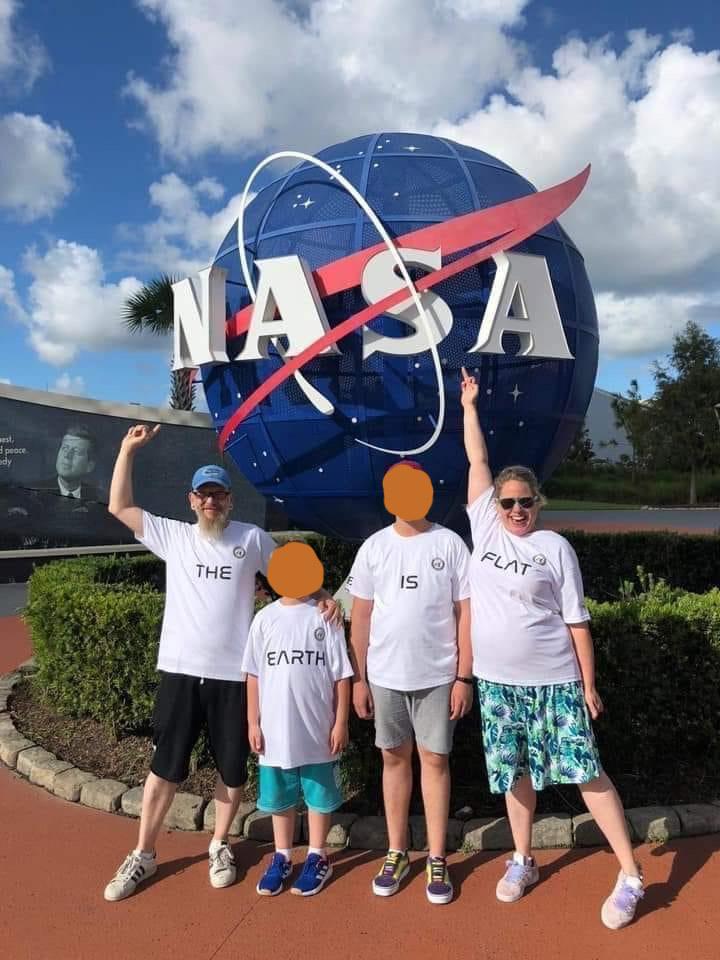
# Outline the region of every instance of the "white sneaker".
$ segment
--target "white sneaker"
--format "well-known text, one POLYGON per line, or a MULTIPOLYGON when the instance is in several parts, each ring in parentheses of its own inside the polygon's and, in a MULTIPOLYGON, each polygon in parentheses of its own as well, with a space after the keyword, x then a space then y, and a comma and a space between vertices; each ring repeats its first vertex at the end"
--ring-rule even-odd
POLYGON ((527 887, 537 883, 539 879, 539 870, 533 858, 526 858, 514 853, 513 859, 506 861, 506 872, 497 884, 496 891, 497 899, 503 902, 515 902, 522 897, 527 887))
POLYGON ((612 893, 603 904, 601 912, 601 918, 604 925, 610 929, 616 930, 626 926, 633 920, 639 901, 644 895, 643 876, 629 876, 620 871, 617 881, 612 893))
POLYGON ((105 900, 114 902, 122 900, 132 895, 140 884, 154 875, 157 870, 155 854, 147 855, 134 850, 124 860, 114 877, 106 887, 104 893, 105 900))
POLYGON ((211 845, 209 852, 209 880, 214 889, 220 889, 232 885, 236 879, 236 869, 235 858, 227 841, 216 845, 211 845))

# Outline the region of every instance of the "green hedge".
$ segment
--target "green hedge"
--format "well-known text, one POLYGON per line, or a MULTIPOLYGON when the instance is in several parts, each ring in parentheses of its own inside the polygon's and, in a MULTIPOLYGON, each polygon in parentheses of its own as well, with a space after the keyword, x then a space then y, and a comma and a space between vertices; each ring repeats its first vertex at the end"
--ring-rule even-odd
MULTIPOLYGON (((675 590, 661 583, 646 593, 619 602, 591 603, 596 651, 598 684, 607 712, 595 727, 606 769, 616 779, 626 804, 714 799, 720 796, 720 590, 701 595, 675 590)), ((31 627, 38 668, 35 681, 41 693, 64 714, 95 717, 117 732, 149 731, 156 680, 155 664, 164 597, 145 577, 157 582, 161 566, 150 558, 92 559, 57 562, 38 569, 31 579, 27 617, 31 627)), ((452 761, 454 796, 493 806, 487 792, 476 703, 471 716, 459 724, 452 761)), ((376 808, 380 779, 379 758, 372 744, 372 725, 351 718, 352 743, 343 760, 342 775, 348 793, 360 792, 367 809, 376 808)), ((334 547, 337 569, 347 570, 345 553, 334 547)))
MULTIPOLYGON (((616 466, 595 466, 582 471, 562 468, 543 484, 543 489, 548 498, 596 501, 614 503, 666 506, 670 505, 685 506, 689 501, 690 476, 686 474, 666 470, 641 473, 634 479, 629 469, 616 466)), ((720 473, 699 472, 696 479, 697 503, 717 505, 720 501, 720 473)))
POLYGON ((26 618, 30 626, 37 667, 35 682, 45 698, 62 713, 72 716, 87 716, 104 722, 118 734, 147 727, 151 716, 156 680, 155 668, 164 596, 151 582, 157 578, 158 562, 151 563, 142 557, 129 559, 106 559, 84 558, 48 564, 35 571, 30 580, 26 618))
POLYGON ((579 531, 562 531, 577 552, 586 593, 591 598, 602 601, 619 598, 622 594, 622 582, 634 579, 638 566, 671 585, 694 593, 703 593, 717 586, 720 567, 720 535, 687 535, 669 532, 587 533, 579 531))

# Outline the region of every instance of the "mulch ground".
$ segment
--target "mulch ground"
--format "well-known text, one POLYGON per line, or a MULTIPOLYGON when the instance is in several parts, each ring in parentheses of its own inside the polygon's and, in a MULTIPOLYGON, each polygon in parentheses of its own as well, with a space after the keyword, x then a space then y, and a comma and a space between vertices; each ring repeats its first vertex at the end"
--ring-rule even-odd
MULTIPOLYGON (((35 695, 31 682, 25 678, 14 690, 10 705, 16 726, 29 739, 66 761, 101 778, 116 779, 135 787, 143 783, 148 771, 152 754, 152 740, 146 736, 127 736, 118 741, 109 729, 94 720, 69 718, 58 714, 35 695)), ((179 790, 202 796, 209 801, 213 797, 216 776, 214 767, 201 767, 179 786, 179 790)))

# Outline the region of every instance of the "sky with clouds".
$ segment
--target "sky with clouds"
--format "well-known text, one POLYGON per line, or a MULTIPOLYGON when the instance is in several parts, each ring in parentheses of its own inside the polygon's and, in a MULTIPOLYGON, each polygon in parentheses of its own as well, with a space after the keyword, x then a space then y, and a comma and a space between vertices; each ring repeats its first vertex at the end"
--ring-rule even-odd
POLYGON ((587 190, 561 220, 584 255, 596 296, 601 334, 600 388, 623 391, 633 376, 651 393, 651 361, 666 356, 674 334, 693 318, 720 336, 720 162, 720 23, 711 0, 608 2, 601 4, 523 0, 125 0, 110 4, 86 0, 0 0, 0 381, 114 400, 161 404, 166 400, 170 343, 128 333, 121 316, 123 303, 144 281, 162 271, 186 275, 209 262, 235 217, 245 179, 258 160, 277 148, 313 151, 351 136, 382 129, 437 133, 497 155, 542 189, 593 163, 587 190))

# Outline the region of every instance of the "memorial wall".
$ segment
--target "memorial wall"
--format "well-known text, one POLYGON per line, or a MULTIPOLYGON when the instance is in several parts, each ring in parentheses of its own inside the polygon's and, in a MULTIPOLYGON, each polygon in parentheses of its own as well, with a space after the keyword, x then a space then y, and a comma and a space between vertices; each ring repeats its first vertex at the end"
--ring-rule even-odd
POLYGON ((0 384, 0 550, 133 543, 134 536, 108 512, 107 507, 112 470, 122 436, 134 422, 161 423, 161 429, 154 441, 137 454, 134 489, 136 503, 149 511, 179 519, 193 520, 187 497, 191 475, 198 465, 221 462, 232 474, 234 491, 234 517, 274 529, 288 527, 279 503, 268 513, 265 500, 243 477, 230 458, 221 456, 208 415, 129 405, 112 404, 0 384))

